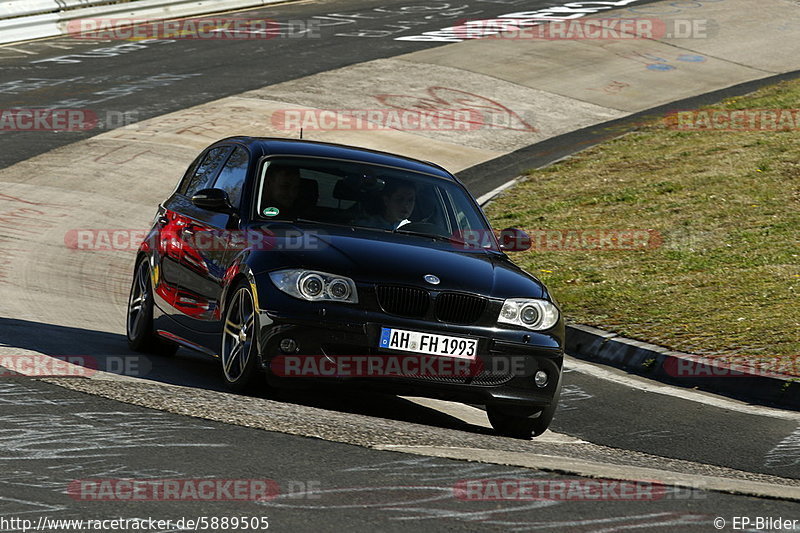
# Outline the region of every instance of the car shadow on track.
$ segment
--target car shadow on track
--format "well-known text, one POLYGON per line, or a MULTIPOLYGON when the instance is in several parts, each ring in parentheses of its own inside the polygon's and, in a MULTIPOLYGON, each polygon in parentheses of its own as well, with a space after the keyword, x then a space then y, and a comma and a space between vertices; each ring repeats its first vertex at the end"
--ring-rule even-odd
MULTIPOLYGON (((154 382, 215 391, 228 391, 223 384, 218 360, 181 348, 174 356, 143 355, 128 349, 125 336, 121 334, 0 317, 0 365, 14 364, 14 357, 23 357, 33 352, 62 359, 91 371, 98 370, 125 375, 149 382, 154 382)), ((293 389, 260 389, 249 394, 257 397, 340 412, 357 414, 477 433, 492 433, 489 429, 466 422, 456 417, 397 396, 347 387, 322 384, 318 386, 293 389)), ((40 377, 59 375, 63 367, 42 365, 40 374, 31 377, 40 377)))

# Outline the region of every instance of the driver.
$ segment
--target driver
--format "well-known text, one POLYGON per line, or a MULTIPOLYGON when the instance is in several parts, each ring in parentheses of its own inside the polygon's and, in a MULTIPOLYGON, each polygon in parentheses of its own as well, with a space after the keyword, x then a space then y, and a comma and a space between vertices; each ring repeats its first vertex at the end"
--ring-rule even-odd
POLYGON ((408 220, 414 209, 416 198, 416 189, 412 182, 400 180, 391 180, 383 189, 380 196, 380 205, 381 209, 379 214, 361 217, 354 222, 358 225, 388 230, 394 230, 412 221, 408 220))

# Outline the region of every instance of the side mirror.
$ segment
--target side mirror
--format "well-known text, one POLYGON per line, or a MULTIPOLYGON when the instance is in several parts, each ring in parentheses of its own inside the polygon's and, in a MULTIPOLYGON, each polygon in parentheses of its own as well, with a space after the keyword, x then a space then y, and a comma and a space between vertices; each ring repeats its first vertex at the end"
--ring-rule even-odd
POLYGON ((196 206, 211 211, 231 214, 235 213, 235 209, 231 205, 227 194, 224 190, 216 188, 208 188, 197 191, 192 197, 191 202, 196 206))
POLYGON ((532 244, 530 236, 525 231, 515 228, 506 228, 500 232, 499 239, 501 251, 512 251, 519 252, 529 250, 532 244))

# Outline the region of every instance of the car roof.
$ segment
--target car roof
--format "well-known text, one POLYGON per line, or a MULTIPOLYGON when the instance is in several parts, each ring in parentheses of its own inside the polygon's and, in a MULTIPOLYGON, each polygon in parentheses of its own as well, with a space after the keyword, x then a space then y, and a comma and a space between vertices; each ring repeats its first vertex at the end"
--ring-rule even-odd
POLYGON ((311 156, 344 159, 400 168, 407 170, 430 174, 453 181, 458 181, 454 176, 443 168, 433 163, 389 153, 370 149, 338 144, 315 141, 280 138, 252 137, 239 136, 225 139, 218 142, 238 142, 246 145, 256 152, 260 151, 262 155, 278 155, 311 156))

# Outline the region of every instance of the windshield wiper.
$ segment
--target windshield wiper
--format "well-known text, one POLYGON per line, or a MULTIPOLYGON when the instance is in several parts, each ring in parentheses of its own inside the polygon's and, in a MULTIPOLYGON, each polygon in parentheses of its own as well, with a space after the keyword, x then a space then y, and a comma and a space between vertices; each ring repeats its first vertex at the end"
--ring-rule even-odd
POLYGON ((296 223, 298 222, 302 223, 319 224, 336 226, 347 227, 351 227, 350 225, 333 222, 316 220, 301 218, 297 218, 292 221, 296 223))
POLYGON ((402 233, 417 236, 430 238, 439 241, 445 241, 457 244, 467 244, 464 240, 458 239, 453 236, 445 236, 438 234, 433 234, 422 232, 403 230, 401 225, 401 227, 394 230, 393 229, 393 233, 402 233))

